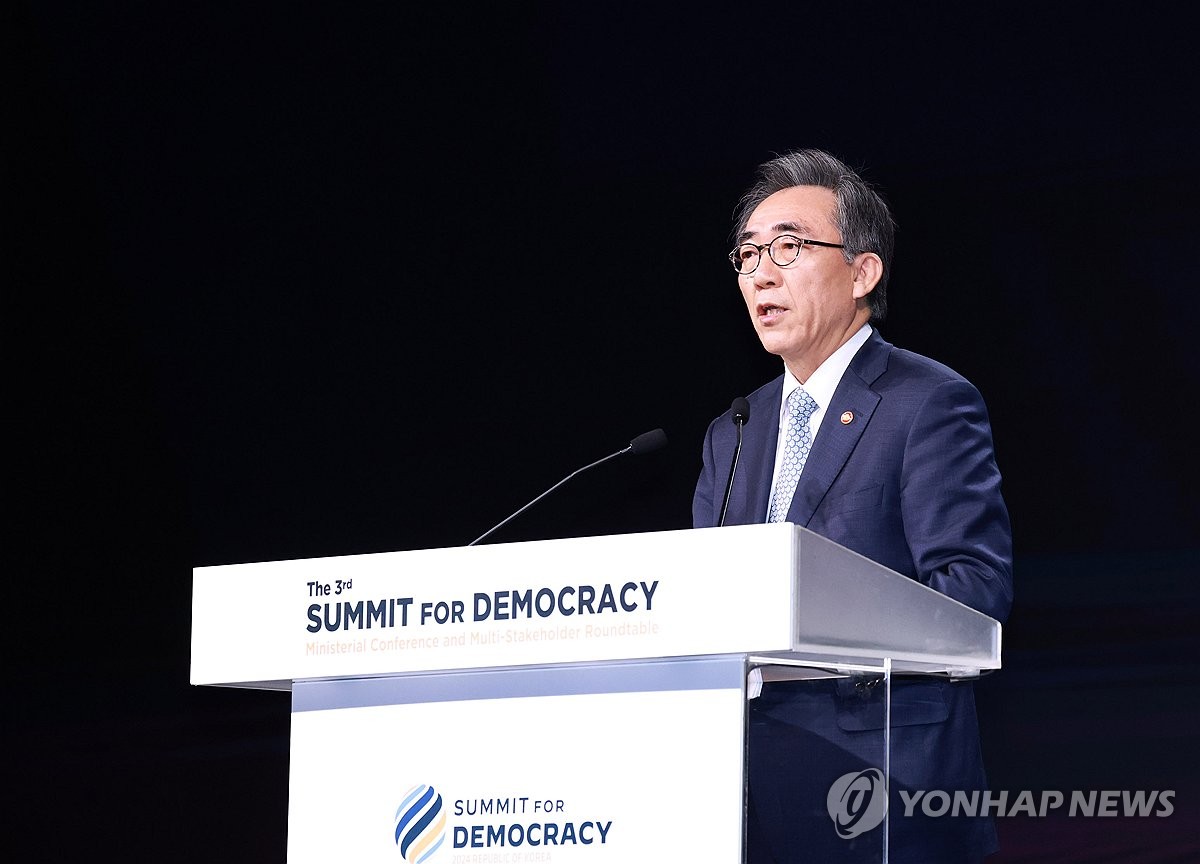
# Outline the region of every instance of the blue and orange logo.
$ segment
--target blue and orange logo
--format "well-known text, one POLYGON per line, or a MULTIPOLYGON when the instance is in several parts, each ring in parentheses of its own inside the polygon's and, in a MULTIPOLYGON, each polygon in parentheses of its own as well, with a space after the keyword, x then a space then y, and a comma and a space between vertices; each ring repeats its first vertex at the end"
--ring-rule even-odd
POLYGON ((431 786, 420 784, 409 790, 395 814, 395 841, 399 847, 403 859, 410 864, 419 864, 433 855, 442 844, 445 838, 446 816, 441 795, 431 786))

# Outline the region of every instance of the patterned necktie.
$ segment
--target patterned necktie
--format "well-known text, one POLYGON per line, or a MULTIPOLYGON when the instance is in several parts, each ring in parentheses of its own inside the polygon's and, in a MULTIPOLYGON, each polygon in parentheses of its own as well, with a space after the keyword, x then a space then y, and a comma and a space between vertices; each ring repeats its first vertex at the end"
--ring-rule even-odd
POLYGON ((767 522, 785 522, 795 489, 811 447, 812 441, 809 419, 818 406, 809 394, 800 386, 790 393, 787 401, 789 412, 789 422, 775 491, 770 504, 767 522))

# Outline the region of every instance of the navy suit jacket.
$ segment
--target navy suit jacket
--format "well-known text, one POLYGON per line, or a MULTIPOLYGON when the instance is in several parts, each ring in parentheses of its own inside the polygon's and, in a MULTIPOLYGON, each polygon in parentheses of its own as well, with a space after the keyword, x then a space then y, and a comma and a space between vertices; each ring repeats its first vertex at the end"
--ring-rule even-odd
MULTIPOLYGON (((949 367, 886 343, 876 329, 855 355, 827 407, 786 518, 1003 622, 1012 603, 1012 550, 1010 525, 995 457, 988 413, 978 389, 949 367)), ((971 685, 924 677, 894 684, 892 696, 892 790, 986 789, 971 685)), ((783 375, 749 395, 750 414, 724 524, 764 523, 775 459, 783 375)), ((823 721, 829 728, 812 730, 840 749, 855 750, 854 733, 882 724, 882 716, 865 718, 850 695, 833 688, 833 707, 813 705, 806 693, 767 692, 756 710, 769 714, 769 720, 801 728, 823 721)), ((694 494, 694 527, 717 526, 736 439, 730 411, 712 421, 704 441, 703 468, 694 494)), ((995 843, 992 824, 970 826, 945 820, 932 831, 896 814, 901 804, 893 797, 892 837, 899 860, 918 843, 941 842, 934 836, 942 828, 958 827, 960 836, 945 839, 948 857, 983 857, 995 843)), ((778 770, 777 782, 795 784, 796 776, 777 752, 766 767, 755 766, 752 752, 751 787, 765 788, 763 773, 778 770)), ((757 800, 761 820, 789 819, 785 795, 772 815, 768 792, 757 800)), ((769 745, 777 749, 790 740, 785 734, 769 745)))

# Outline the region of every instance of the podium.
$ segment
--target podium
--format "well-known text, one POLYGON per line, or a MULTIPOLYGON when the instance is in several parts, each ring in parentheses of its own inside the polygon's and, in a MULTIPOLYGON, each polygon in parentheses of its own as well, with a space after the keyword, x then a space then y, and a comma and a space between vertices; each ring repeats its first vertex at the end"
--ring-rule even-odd
MULTIPOLYGON (((1000 667, 1001 629, 999 622, 798 526, 780 523, 201 567, 193 571, 192 685, 291 690, 288 862, 431 862, 743 861, 747 702, 758 678, 874 674, 885 711, 894 673, 971 677, 1000 667)), ((830 789, 831 831, 837 823, 863 795, 830 789)), ((886 862, 886 813, 880 826, 865 857, 886 862)), ((880 733, 880 775, 887 784, 887 724, 880 733)))

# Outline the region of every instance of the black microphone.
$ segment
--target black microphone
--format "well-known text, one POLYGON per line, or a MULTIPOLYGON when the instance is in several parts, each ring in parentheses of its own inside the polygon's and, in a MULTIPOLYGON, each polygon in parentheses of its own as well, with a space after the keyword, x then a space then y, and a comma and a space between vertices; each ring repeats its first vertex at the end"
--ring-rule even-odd
POLYGON ((748 422, 750 413, 748 401, 743 397, 738 396, 734 399, 731 406, 732 420, 737 429, 737 438, 728 479, 724 494, 718 527, 724 526, 724 524, 732 487, 742 445, 742 438, 743 426, 748 422))
POLYGON ((467 545, 472 546, 476 544, 580 473, 616 457, 629 453, 636 455, 644 455, 662 448, 667 444, 667 438, 663 429, 655 429, 635 437, 629 445, 590 464, 578 469, 567 476, 467 545))

